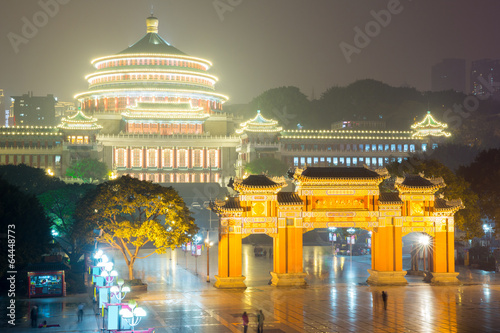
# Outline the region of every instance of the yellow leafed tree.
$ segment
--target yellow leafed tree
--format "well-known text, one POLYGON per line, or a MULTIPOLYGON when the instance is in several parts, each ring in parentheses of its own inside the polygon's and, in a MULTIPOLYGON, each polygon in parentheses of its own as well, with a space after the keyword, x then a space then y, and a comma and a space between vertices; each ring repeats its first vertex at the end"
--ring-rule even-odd
POLYGON ((133 267, 136 260, 145 258, 155 253, 164 253, 169 247, 173 249, 178 246, 189 241, 198 229, 184 201, 172 187, 166 187, 146 181, 142 181, 128 176, 122 176, 121 178, 98 185, 94 191, 89 192, 80 203, 76 213, 85 218, 93 220, 103 232, 100 241, 104 242, 117 249, 122 253, 128 268, 130 280, 134 279, 133 267), (152 245, 152 249, 147 254, 139 253, 147 244, 152 245))

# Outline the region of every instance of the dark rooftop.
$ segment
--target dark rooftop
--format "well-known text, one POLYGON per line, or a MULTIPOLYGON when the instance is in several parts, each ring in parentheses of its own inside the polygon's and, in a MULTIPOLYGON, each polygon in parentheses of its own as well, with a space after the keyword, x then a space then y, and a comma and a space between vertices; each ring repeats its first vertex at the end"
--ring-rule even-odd
POLYGON ((379 202, 382 203, 403 203, 399 196, 399 193, 392 192, 388 193, 381 192, 379 198, 379 202))
POLYGON ((461 200, 460 199, 448 200, 450 201, 440 198, 436 198, 435 200, 434 207, 437 209, 448 209, 453 208, 459 206, 462 208, 463 208, 463 204, 461 200))
POLYGON ((139 53, 162 54, 187 55, 185 53, 179 50, 171 45, 162 38, 156 33, 147 33, 144 37, 134 44, 126 49, 120 52, 119 54, 135 54, 139 53))
POLYGON ((378 178, 381 176, 376 172, 363 167, 307 167, 302 173, 303 176, 314 178, 378 178))
POLYGON ((276 183, 270 179, 265 175, 251 175, 244 179, 241 183, 248 186, 274 186, 278 184, 276 183))
POLYGON ((286 205, 291 205, 295 204, 299 205, 303 204, 303 202, 299 196, 296 193, 292 192, 278 192, 277 195, 277 199, 278 203, 286 205))
POLYGON ((224 206, 224 208, 229 209, 241 209, 240 203, 238 197, 229 197, 224 206))
POLYGON ((406 175, 403 182, 402 181, 402 185, 408 186, 419 187, 433 187, 434 185, 432 182, 418 175, 406 175))

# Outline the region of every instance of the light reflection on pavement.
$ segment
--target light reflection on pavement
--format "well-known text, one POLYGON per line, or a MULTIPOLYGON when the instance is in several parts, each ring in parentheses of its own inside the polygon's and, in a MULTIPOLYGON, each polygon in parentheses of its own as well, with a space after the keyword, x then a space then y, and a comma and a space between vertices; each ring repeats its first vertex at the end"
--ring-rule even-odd
MULTIPOLYGON (((241 312, 246 311, 250 314, 251 328, 255 330, 256 311, 262 308, 266 317, 266 332, 386 332, 404 331, 427 332, 470 332, 493 331, 500 326, 500 317, 495 315, 500 308, 500 280, 495 273, 459 268, 462 286, 438 287, 425 284, 420 276, 406 277, 410 284, 405 287, 374 287, 366 285, 371 261, 370 256, 345 256, 333 256, 329 246, 304 246, 304 270, 307 274, 307 287, 293 288, 276 288, 268 285, 272 268, 272 257, 254 257, 253 245, 243 245, 243 273, 246 277, 247 290, 218 290, 213 287, 217 264, 217 246, 213 247, 210 252, 211 283, 206 283, 206 251, 197 259, 179 250, 137 261, 135 266, 136 276, 144 279, 148 284, 148 293, 136 296, 140 303, 147 308, 149 315, 141 325, 158 327, 156 332, 241 332, 241 312), (384 310, 380 294, 383 289, 389 293, 388 308, 384 310), (488 280, 490 285, 483 285, 488 280)), ((119 252, 107 251, 114 259, 121 276, 128 273, 119 252)), ((404 269, 408 268, 410 259, 407 255, 404 259, 404 269)), ((263 246, 268 254, 270 246, 263 246)))

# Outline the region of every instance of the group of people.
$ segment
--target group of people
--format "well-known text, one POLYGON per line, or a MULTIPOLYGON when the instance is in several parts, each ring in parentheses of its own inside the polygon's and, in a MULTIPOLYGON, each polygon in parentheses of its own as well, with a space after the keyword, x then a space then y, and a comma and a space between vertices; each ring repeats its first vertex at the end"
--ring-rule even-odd
POLYGON ((58 324, 50 324, 52 325, 47 324, 47 321, 42 321, 44 322, 38 325, 37 326, 38 316, 38 308, 35 304, 31 310, 30 314, 31 324, 32 328, 41 328, 56 327, 60 327, 60 325, 58 324))
MULTIPOLYGON (((47 321, 42 321, 44 322, 39 325, 37 324, 38 320, 38 306, 34 305, 36 306, 33 306, 30 313, 31 325, 32 328, 37 328, 56 327, 60 327, 60 325, 58 324, 50 324, 52 325, 47 324, 47 321)), ((83 312, 85 305, 84 303, 80 303, 77 308, 77 312, 78 322, 82 322, 83 320, 83 312)))
MULTIPOLYGON (((257 333, 263 333, 265 317, 261 309, 257 313, 257 333)), ((34 306, 32 309, 30 314, 32 327, 37 328, 38 311, 38 307, 34 306)), ((80 302, 77 309, 78 322, 83 321, 83 311, 85 304, 80 302)), ((244 331, 246 333, 248 329, 249 323, 249 318, 247 312, 244 312, 242 316, 244 331)), ((382 291, 382 298, 384 306, 384 309, 387 309, 387 300, 388 296, 386 291, 382 291)), ((47 325, 47 321, 45 321, 38 326, 39 328, 46 327, 59 327, 59 325, 47 325)))
MULTIPOLYGON (((257 332, 259 333, 263 333, 264 323, 265 317, 261 309, 257 313, 257 324, 258 324, 257 328, 257 332)), ((247 312, 244 312, 242 316, 244 331, 246 333, 248 329, 249 324, 249 320, 247 312)))
MULTIPOLYGON (((257 328, 257 332, 259 333, 263 333, 264 323, 265 317, 261 309, 257 313, 257 324, 258 324, 257 328)), ((244 312, 242 316, 244 331, 246 333, 247 333, 249 324, 249 318, 247 312, 244 312)), ((381 294, 383 302, 384 308, 386 311, 387 307, 387 303, 388 295, 386 291, 382 291, 382 294, 381 294)))

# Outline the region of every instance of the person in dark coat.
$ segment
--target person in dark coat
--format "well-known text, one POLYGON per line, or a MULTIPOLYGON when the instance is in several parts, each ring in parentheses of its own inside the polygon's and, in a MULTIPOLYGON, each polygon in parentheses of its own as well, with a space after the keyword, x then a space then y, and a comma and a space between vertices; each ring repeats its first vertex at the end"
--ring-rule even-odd
POLYGON ((263 333, 264 325, 265 316, 264 315, 262 311, 263 310, 259 310, 259 312, 257 314, 257 319, 258 325, 257 332, 259 333, 263 333))
POLYGON ((31 325, 33 328, 37 328, 38 312, 38 308, 35 304, 31 310, 30 316, 31 320, 31 325))
POLYGON ((386 292, 384 291, 382 291, 382 297, 384 305, 384 308, 386 311, 387 307, 387 300, 388 296, 386 292))
POLYGON ((247 312, 244 312, 242 316, 243 323, 244 329, 244 333, 246 333, 248 329, 249 322, 249 318, 248 317, 247 312))

